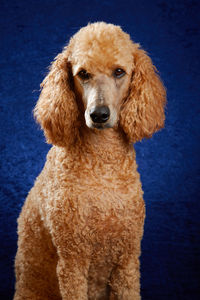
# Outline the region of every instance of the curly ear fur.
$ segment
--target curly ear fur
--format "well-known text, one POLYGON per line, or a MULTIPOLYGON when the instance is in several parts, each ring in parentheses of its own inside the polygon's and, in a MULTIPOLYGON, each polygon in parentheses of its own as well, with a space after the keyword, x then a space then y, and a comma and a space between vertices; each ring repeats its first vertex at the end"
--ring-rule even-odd
POLYGON ((120 118, 120 123, 130 142, 135 142, 145 137, 151 137, 153 133, 163 127, 165 118, 164 113, 164 109, 166 98, 165 88, 161 82, 156 69, 153 65, 151 59, 146 55, 145 51, 138 48, 134 50, 134 59, 135 67, 132 75, 132 79, 130 85, 130 91, 129 95, 124 104, 121 111, 120 118))
POLYGON ((41 85, 42 90, 38 101, 34 110, 34 115, 37 121, 41 126, 44 131, 46 138, 48 143, 51 143, 60 146, 64 146, 75 141, 78 131, 78 110, 75 98, 75 95, 72 89, 72 85, 70 81, 70 66, 68 62, 68 48, 65 48, 63 52, 56 57, 50 68, 50 72, 49 73, 44 80, 41 85))

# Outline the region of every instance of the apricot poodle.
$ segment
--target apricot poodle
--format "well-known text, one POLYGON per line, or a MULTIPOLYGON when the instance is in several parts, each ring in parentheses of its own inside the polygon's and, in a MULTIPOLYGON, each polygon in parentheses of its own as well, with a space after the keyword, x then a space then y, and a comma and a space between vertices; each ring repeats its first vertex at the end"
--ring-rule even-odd
POLYGON ((16 285, 15 300, 58 300, 113 299, 136 300, 140 299, 140 278, 139 269, 140 245, 143 233, 145 209, 141 184, 132 143, 150 136, 164 125, 165 90, 150 59, 138 44, 133 43, 128 34, 124 33, 120 27, 101 22, 88 25, 75 34, 61 54, 56 57, 50 68, 50 72, 43 81, 41 94, 34 111, 35 116, 44 131, 47 142, 53 144, 48 154, 44 168, 38 177, 26 200, 18 221, 18 248, 15 265, 16 269, 16 285))

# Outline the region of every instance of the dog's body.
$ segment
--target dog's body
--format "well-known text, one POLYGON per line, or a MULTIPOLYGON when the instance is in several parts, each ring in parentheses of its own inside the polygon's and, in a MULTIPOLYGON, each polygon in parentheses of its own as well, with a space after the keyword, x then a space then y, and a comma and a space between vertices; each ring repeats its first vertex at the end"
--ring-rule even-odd
POLYGON ((45 166, 35 183, 27 198, 18 222, 19 239, 16 260, 16 274, 17 278, 15 300, 29 299, 36 300, 52 300, 111 299, 140 300, 139 266, 140 246, 142 236, 145 213, 142 189, 135 159, 135 152, 130 143, 149 135, 163 126, 164 116, 165 91, 156 74, 150 60, 137 44, 133 44, 127 34, 123 33, 119 27, 103 23, 96 23, 83 28, 73 37, 68 46, 57 58, 43 84, 43 89, 34 113, 45 132, 47 140, 54 145, 48 153, 45 166))

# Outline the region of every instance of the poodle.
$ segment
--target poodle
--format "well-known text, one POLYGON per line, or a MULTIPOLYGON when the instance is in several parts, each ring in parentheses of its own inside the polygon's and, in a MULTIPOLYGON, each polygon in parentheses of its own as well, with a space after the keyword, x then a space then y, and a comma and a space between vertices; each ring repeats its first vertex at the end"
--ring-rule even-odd
POLYGON ((120 27, 102 22, 97 22, 80 29, 71 39, 68 44, 52 63, 48 74, 41 85, 41 94, 34 110, 35 118, 44 131, 47 142, 53 145, 48 154, 44 168, 38 177, 26 200, 18 221, 18 249, 15 262, 16 284, 15 300, 61 300, 112 299, 136 300, 140 299, 140 265, 139 261, 145 214, 145 208, 142 189, 132 144, 144 138, 151 137, 153 133, 164 126, 165 89, 151 60, 138 44, 132 42, 129 35, 122 31, 120 27))

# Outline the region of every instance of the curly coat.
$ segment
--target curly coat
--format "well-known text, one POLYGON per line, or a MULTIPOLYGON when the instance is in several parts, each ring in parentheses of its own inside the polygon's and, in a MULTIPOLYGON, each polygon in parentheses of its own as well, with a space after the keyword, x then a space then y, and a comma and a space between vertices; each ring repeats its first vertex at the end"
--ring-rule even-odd
POLYGON ((15 300, 29 299, 34 300, 111 299, 140 300, 140 282, 139 267, 140 245, 142 237, 145 212, 142 189, 135 158, 135 152, 131 143, 150 136, 164 125, 165 90, 150 59, 140 46, 131 41, 129 35, 123 32, 120 27, 101 22, 88 25, 80 30, 70 41, 68 46, 57 56, 41 86, 42 91, 34 112, 36 118, 44 131, 48 143, 54 144, 48 154, 44 168, 38 177, 26 200, 18 221, 18 249, 15 262, 16 270, 16 287, 15 300), (95 76, 101 76, 105 97, 115 122, 111 127, 101 130, 87 126, 84 115, 87 109, 87 99, 83 95, 86 84, 81 84, 77 74, 81 67, 89 71, 95 76), (126 73, 120 84, 111 77, 113 66, 123 67, 126 73), (104 80, 111 83, 111 88, 105 88, 104 80))

